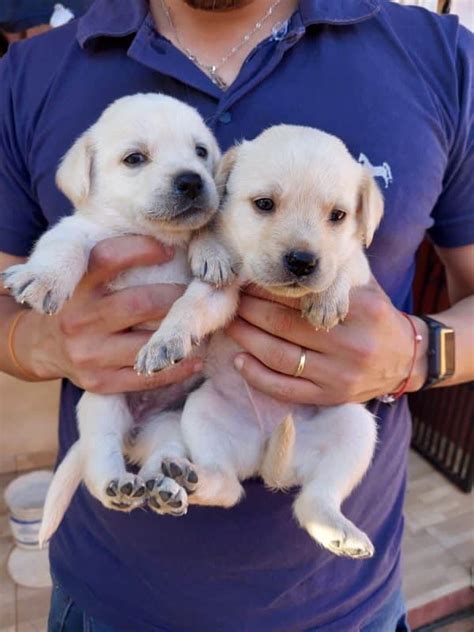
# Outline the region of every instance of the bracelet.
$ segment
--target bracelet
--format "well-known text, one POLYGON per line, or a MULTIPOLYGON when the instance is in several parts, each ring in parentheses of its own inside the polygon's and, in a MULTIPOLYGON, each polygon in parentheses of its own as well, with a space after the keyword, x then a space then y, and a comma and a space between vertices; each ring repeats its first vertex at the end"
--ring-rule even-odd
POLYGON ((14 337, 19 321, 29 310, 22 309, 12 319, 8 332, 7 345, 8 353, 12 363, 24 379, 30 381, 42 381, 42 379, 26 370, 19 361, 16 355, 14 347, 14 337))
POLYGON ((413 333, 413 350, 412 357, 407 377, 402 382, 399 388, 393 393, 385 394, 375 398, 383 403, 388 404, 392 404, 404 395, 407 387, 412 375, 416 360, 418 346, 423 339, 423 336, 417 332, 415 325, 411 317, 404 312, 400 312, 403 317, 409 322, 413 333))

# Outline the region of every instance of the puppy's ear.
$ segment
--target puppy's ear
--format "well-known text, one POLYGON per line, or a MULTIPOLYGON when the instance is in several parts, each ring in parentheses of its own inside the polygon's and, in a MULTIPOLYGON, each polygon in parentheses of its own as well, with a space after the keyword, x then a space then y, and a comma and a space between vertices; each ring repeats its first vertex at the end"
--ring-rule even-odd
POLYGON ((228 150, 222 157, 219 164, 216 175, 216 183, 220 196, 224 195, 225 187, 231 172, 235 164, 239 147, 238 146, 234 146, 228 150))
POLYGON ((357 212, 361 237, 363 243, 365 247, 369 247, 372 241, 375 232, 382 218, 384 206, 383 197, 374 179, 368 170, 363 167, 363 174, 361 187, 359 195, 359 207, 357 212))
POLYGON ((58 187, 73 203, 76 207, 85 202, 90 193, 93 156, 92 143, 87 132, 79 138, 67 152, 63 158, 56 174, 56 183, 58 187))

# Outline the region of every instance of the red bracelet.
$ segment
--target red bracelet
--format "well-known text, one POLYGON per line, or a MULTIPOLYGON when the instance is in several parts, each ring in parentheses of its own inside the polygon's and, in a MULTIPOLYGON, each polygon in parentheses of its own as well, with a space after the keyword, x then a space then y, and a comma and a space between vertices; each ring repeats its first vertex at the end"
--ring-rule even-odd
POLYGON ((399 388, 393 393, 383 395, 377 398, 384 403, 393 403, 404 395, 407 387, 412 375, 416 360, 418 346, 423 339, 422 335, 417 332, 415 325, 411 317, 407 314, 403 312, 400 312, 410 324, 413 334, 413 352, 408 374, 408 375, 402 382, 399 388))

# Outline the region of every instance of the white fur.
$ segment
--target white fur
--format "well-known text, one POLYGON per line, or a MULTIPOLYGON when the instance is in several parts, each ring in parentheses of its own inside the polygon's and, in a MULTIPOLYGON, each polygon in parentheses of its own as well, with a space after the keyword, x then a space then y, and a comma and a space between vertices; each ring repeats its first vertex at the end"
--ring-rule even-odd
MULTIPOLYGON (((176 256, 167 264, 134 269, 121 274, 109 288, 114 291, 133 285, 156 283, 189 283, 190 273, 186 251, 192 235, 209 221, 217 209, 219 199, 213 177, 220 155, 215 139, 195 109, 167 96, 155 94, 141 94, 120 99, 107 108, 98 121, 78 139, 65 156, 57 174, 57 184, 75 205, 75 213, 42 235, 27 263, 9 268, 3 275, 5 285, 17 300, 45 313, 57 313, 72 294, 87 269, 90 251, 102 239, 127 234, 149 235, 176 248, 176 256), (201 197, 191 202, 176 189, 176 177, 185 172, 198 173, 202 178, 204 191, 201 197), (123 159, 136 151, 146 156, 145 164, 133 168, 124 164, 123 159), (207 147, 208 158, 197 156, 196 144, 207 147)), ((153 394, 113 395, 83 394, 77 409, 80 439, 66 456, 54 478, 47 497, 40 538, 42 542, 48 540, 57 528, 82 478, 90 492, 107 507, 128 512, 148 499, 141 474, 153 475, 154 485, 151 496, 158 499, 153 508, 161 513, 178 511, 162 500, 158 493, 164 490, 176 502, 182 500, 180 511, 186 511, 186 495, 175 481, 162 475, 160 464, 166 455, 184 457, 178 413, 166 413, 163 421, 160 459, 157 454, 144 465, 145 470, 136 476, 127 472, 123 454, 128 449, 133 456, 133 442, 128 435, 134 424, 134 412, 152 396, 151 411, 178 403, 196 380, 190 379, 182 385, 167 388, 153 394)))
MULTIPOLYGON (((218 225, 213 228, 217 247, 212 246, 212 233, 196 243, 192 255, 193 270, 207 280, 219 284, 222 278, 232 279, 233 275, 222 271, 239 261, 241 277, 227 288, 196 291, 201 281, 193 281, 184 296, 177 301, 154 337, 159 343, 155 353, 164 368, 171 349, 189 347, 188 342, 220 328, 223 320, 236 312, 238 285, 251 281, 277 294, 302 298, 303 315, 317 327, 332 327, 344 318, 348 310, 350 288, 367 283, 371 275, 362 245, 370 242, 382 215, 383 200, 372 178, 354 161, 340 140, 316 130, 280 125, 228 152, 222 162, 219 177, 226 182, 227 194, 218 225), (285 253, 295 249, 312 250, 320 258, 317 273, 290 285, 283 262, 285 253), (251 201, 263 197, 275 199, 275 211, 266 215, 258 212, 251 201), (346 210, 347 216, 339 226, 329 221, 333 208, 346 210), (218 271, 213 279, 209 271, 218 271)), ((188 396, 182 416, 182 434, 199 475, 199 484, 189 503, 232 507, 243 496, 242 480, 260 473, 270 488, 302 487, 293 508, 297 520, 319 544, 336 554, 356 558, 371 557, 375 549, 367 536, 341 514, 341 503, 359 483, 370 464, 376 441, 376 426, 373 417, 362 405, 350 404, 329 408, 284 404, 248 387, 232 364, 239 347, 221 332, 212 337, 206 359, 206 383, 188 396), (268 427, 282 422, 269 436, 268 427)))

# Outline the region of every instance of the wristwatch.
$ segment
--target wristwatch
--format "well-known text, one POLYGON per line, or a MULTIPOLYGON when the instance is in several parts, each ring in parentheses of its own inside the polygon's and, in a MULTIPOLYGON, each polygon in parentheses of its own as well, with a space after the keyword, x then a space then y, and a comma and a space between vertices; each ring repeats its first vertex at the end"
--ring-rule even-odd
POLYGON ((455 371, 455 333, 453 329, 434 319, 428 316, 419 316, 428 325, 429 331, 428 354, 428 371, 427 378, 421 390, 427 389, 440 382, 452 376, 455 371))

